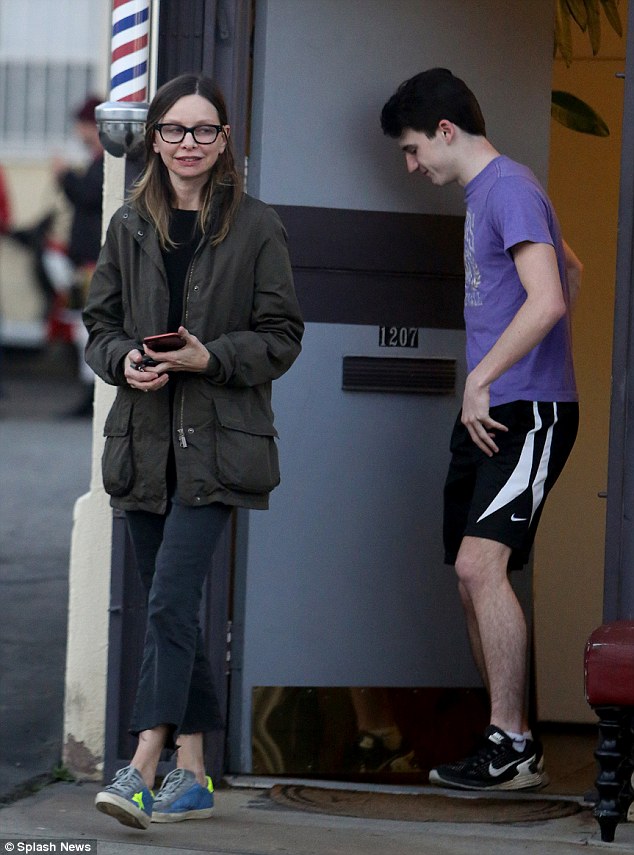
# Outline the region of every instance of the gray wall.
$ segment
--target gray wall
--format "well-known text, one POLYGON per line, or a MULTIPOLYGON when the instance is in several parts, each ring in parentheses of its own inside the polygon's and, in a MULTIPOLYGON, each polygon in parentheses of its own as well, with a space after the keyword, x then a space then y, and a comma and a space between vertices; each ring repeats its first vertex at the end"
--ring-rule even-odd
MULTIPOLYGON (((245 661, 245 671, 255 685, 390 686, 466 686, 480 683, 469 656, 464 656, 466 639, 452 571, 443 565, 442 539, 439 535, 441 492, 448 460, 448 434, 458 407, 454 397, 341 391, 341 361, 346 353, 385 357, 372 326, 311 323, 298 367, 277 383, 275 405, 279 428, 283 483, 273 496, 269 512, 250 514, 248 568, 251 589, 245 617, 252 658, 245 661), (436 630, 430 639, 425 630, 433 626, 436 630)), ((461 354, 463 336, 459 331, 428 330, 417 357, 461 354)), ((458 386, 465 381, 461 371, 458 386)))
MULTIPOLYGON (((242 514, 239 526, 234 635, 236 646, 230 722, 230 770, 249 772, 251 767, 250 724, 252 687, 266 685, 476 686, 479 681, 470 658, 452 571, 442 566, 441 496, 448 455, 448 435, 459 407, 464 376, 462 332, 420 329, 420 345, 415 352, 378 352, 376 327, 308 323, 303 354, 288 375, 275 383, 274 402, 282 463, 282 485, 274 492, 269 513, 242 514), (452 357, 459 361, 456 395, 436 400, 420 396, 341 393, 341 358, 345 354, 452 357)), ((396 142, 382 136, 379 123, 380 108, 402 80, 427 67, 445 65, 464 78, 479 96, 492 142, 505 153, 529 164, 545 182, 548 157, 553 10, 552 0, 392 0, 258 0, 256 11, 253 117, 248 191, 272 204, 461 215, 464 207, 460 188, 437 188, 407 173, 396 142)), ((523 602, 529 601, 529 574, 519 580, 523 602)))
POLYGON ((436 188, 408 177, 394 141, 382 136, 379 123, 380 108, 402 80, 430 66, 445 66, 464 79, 478 97, 486 119, 489 139, 504 153, 530 165, 544 183, 547 175, 552 65, 553 0, 390 0, 261 0, 257 3, 253 114, 249 184, 250 192, 272 203, 374 210, 462 214, 462 191, 436 188))

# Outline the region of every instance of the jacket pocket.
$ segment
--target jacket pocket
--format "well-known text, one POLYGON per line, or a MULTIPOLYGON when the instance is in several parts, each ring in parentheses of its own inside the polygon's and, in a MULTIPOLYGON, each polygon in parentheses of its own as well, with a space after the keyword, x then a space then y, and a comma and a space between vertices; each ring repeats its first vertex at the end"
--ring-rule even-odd
POLYGON ((134 463, 132 449, 132 433, 131 428, 132 402, 129 398, 120 396, 116 399, 106 419, 104 427, 105 444, 102 459, 102 476, 105 491, 112 496, 118 497, 127 495, 132 488, 134 481, 134 463))
POLYGON ((280 483, 278 452, 275 440, 277 433, 271 421, 263 414, 255 412, 245 414, 234 400, 217 398, 214 401, 217 416, 215 443, 216 474, 220 483, 229 488, 243 492, 256 493, 268 493, 280 483))

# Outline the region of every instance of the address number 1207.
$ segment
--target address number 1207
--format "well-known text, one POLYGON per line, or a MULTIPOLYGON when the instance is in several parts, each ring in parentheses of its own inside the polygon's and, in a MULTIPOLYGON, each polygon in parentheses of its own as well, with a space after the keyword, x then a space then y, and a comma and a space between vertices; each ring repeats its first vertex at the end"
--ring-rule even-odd
POLYGON ((414 348, 418 347, 418 336, 419 330, 415 327, 393 326, 379 326, 379 346, 384 347, 401 347, 414 348))

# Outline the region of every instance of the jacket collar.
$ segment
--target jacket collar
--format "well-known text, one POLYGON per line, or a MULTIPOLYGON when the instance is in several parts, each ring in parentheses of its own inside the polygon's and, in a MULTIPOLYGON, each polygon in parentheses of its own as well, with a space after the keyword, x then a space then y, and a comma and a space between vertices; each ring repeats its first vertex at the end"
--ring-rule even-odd
POLYGON ((159 243, 154 229, 150 223, 145 219, 133 208, 126 204, 123 209, 122 216, 122 220, 126 229, 154 262, 160 270, 164 272, 164 266, 159 243))

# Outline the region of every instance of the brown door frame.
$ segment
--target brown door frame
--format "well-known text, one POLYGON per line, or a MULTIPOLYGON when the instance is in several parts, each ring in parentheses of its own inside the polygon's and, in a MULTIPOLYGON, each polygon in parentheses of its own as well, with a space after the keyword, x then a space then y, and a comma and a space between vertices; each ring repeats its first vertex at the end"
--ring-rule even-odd
POLYGON ((604 592, 604 620, 632 619, 634 615, 634 296, 634 265, 633 261, 634 243, 634 0, 629 0, 625 87, 624 95, 616 276, 609 450, 604 592))

